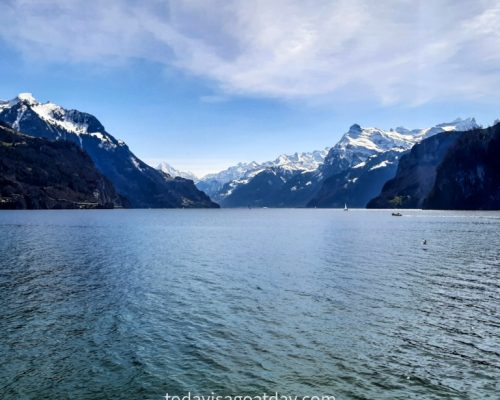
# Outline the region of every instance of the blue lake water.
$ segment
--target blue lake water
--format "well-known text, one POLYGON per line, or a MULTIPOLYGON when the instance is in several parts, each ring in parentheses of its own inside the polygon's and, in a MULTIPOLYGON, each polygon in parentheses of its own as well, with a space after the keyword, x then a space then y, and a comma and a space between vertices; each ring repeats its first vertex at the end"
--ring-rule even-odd
POLYGON ((160 399, 167 393, 255 395, 278 392, 284 395, 333 395, 338 399, 498 399, 500 376, 500 212, 466 212, 406 211, 402 217, 391 217, 390 211, 362 210, 174 210, 0 211, 0 399, 160 399))

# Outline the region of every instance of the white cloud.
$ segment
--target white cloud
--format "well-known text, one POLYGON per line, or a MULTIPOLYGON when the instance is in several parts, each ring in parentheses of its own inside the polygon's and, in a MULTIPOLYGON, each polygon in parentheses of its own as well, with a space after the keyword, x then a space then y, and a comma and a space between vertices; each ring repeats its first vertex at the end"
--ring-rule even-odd
POLYGON ((109 65, 136 57, 161 63, 216 82, 221 92, 214 99, 236 94, 282 98, 306 98, 331 97, 337 100, 375 100, 384 104, 417 104, 459 96, 470 99, 494 97, 500 90, 500 5, 495 1, 466 1, 444 0, 428 1, 294 0, 217 1, 213 0, 134 1, 64 0, 7 0, 0 3, 0 36, 30 59, 36 57, 51 61, 75 63, 86 62, 109 65))

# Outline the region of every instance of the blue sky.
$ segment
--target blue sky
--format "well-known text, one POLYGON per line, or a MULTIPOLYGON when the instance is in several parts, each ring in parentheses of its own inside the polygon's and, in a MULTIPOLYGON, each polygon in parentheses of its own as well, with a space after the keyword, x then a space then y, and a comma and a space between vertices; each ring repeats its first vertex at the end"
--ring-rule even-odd
POLYGON ((125 141, 137 156, 153 164, 165 160, 178 169, 190 170, 199 175, 220 170, 239 161, 265 161, 280 154, 314 150, 334 145, 352 123, 389 129, 401 125, 411 128, 430 126, 459 117, 475 116, 479 123, 488 125, 499 116, 500 71, 500 6, 494 1, 329 1, 201 1, 191 0, 107 1, 105 8, 99 0, 1 0, 0 5, 0 98, 9 99, 21 92, 32 92, 39 101, 49 101, 95 114, 111 134, 125 141))

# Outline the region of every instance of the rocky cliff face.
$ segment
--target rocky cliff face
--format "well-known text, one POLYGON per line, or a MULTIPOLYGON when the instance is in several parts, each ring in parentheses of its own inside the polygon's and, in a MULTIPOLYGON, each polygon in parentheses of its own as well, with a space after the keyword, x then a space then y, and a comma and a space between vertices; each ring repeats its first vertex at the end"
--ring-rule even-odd
POLYGON ((493 127, 482 130, 477 130, 461 136, 449 150, 437 170, 435 181, 431 191, 423 203, 423 208, 434 209, 495 210, 500 210, 500 123, 493 127))
POLYGON ((46 139, 36 138, 21 134, 11 129, 4 124, 0 124, 0 209, 50 209, 73 208, 109 208, 127 206, 127 201, 118 195, 113 186, 95 167, 91 159, 75 144, 65 141, 52 142, 46 139))
POLYGON ((429 138, 414 146, 409 153, 401 157, 395 177, 385 183, 380 194, 368 203, 367 208, 422 208, 425 199, 432 189, 435 180, 437 168, 442 161, 447 151, 465 132, 443 132, 429 138))
POLYGON ((102 124, 93 115, 75 110, 69 110, 50 102, 44 103, 39 102, 30 95, 25 93, 9 101, 0 102, 0 120, 11 126, 15 129, 27 134, 52 140, 67 140, 76 144, 89 155, 98 170, 112 182, 118 193, 128 199, 132 207, 146 208, 201 207, 218 207, 209 197, 195 187, 194 183, 190 180, 170 176, 147 165, 134 155, 125 143, 117 139, 107 132, 102 124))

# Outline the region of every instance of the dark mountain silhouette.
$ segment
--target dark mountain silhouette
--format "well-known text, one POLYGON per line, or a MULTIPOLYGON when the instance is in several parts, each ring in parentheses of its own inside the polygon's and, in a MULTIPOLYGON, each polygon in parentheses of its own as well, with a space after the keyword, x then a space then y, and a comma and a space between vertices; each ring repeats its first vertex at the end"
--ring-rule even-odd
POLYGON ((500 209, 500 164, 498 155, 500 139, 499 133, 500 125, 498 124, 493 127, 485 129, 477 129, 466 132, 444 132, 429 138, 414 146, 410 152, 401 158, 396 176, 385 184, 380 194, 369 202, 368 208, 416 208, 439 209, 500 209))
POLYGON ((89 156, 73 143, 65 141, 50 141, 46 139, 32 137, 18 133, 0 122, 0 209, 50 209, 73 208, 109 208, 127 206, 127 201, 118 195, 113 186, 96 168, 89 156))
POLYGON ((423 208, 434 209, 495 210, 500 209, 500 123, 488 129, 474 131, 460 137, 455 145, 451 147, 438 168, 433 188, 423 203, 423 208))

